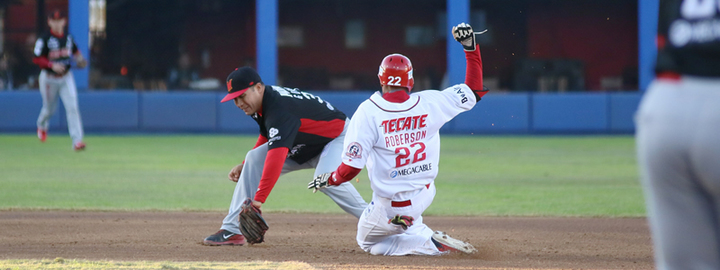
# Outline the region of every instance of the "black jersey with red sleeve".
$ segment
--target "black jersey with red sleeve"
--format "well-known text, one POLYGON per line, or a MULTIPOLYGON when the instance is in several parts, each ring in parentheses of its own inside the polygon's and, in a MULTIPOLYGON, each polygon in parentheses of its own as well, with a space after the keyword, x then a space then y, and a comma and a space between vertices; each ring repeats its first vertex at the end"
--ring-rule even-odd
POLYGON ((287 157, 301 164, 315 157, 321 153, 325 145, 340 135, 344 129, 346 117, 344 113, 336 109, 328 102, 315 95, 290 88, 275 86, 266 86, 263 97, 261 114, 256 113, 252 117, 259 125, 261 135, 268 139, 268 150, 286 146, 289 150, 287 157))
POLYGON ((666 72, 707 77, 720 77, 720 31, 716 30, 720 24, 720 9, 717 1, 681 0, 659 0, 658 35, 657 40, 658 52, 655 70, 657 74, 666 72))
POLYGON ((72 36, 68 34, 58 35, 48 32, 39 37, 35 44, 34 51, 35 58, 33 62, 39 65, 43 69, 54 74, 55 74, 51 67, 52 63, 59 63, 64 64, 67 70, 69 70, 71 66, 71 57, 79 50, 73 40, 72 36))

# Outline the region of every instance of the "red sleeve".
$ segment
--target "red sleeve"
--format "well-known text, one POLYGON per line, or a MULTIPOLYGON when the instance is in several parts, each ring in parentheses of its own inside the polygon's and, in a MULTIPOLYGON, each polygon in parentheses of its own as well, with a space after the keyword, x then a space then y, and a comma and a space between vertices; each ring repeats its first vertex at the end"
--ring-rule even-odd
POLYGON ((38 57, 33 58, 33 63, 37 64, 40 68, 52 68, 52 63, 46 58, 48 57, 40 56, 38 57))
POLYGON ((267 138, 262 135, 259 135, 258 139, 254 147, 252 148, 254 149, 263 144, 267 142, 268 140, 267 138))
POLYGON ((289 149, 285 147, 280 147, 269 150, 265 160, 264 168, 258 189, 255 195, 254 200, 264 203, 272 190, 280 175, 289 149))
POLYGON ((483 80, 482 61, 480 52, 479 45, 476 45, 476 50, 472 51, 465 51, 466 59, 466 73, 465 84, 475 93, 477 100, 478 100, 488 92, 483 89, 483 80))
POLYGON ((352 179, 360 173, 362 169, 360 169, 341 163, 328 181, 330 185, 334 186, 339 185, 352 179))

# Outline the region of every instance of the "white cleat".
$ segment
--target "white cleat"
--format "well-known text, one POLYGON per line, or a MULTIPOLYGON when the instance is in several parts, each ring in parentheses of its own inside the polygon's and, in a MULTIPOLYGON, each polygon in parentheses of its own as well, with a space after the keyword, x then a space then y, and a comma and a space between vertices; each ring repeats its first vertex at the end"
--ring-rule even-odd
POLYGON ((449 236, 444 232, 440 231, 435 231, 432 237, 432 239, 438 249, 443 252, 448 251, 452 252, 455 251, 459 251, 468 254, 472 254, 478 251, 470 244, 466 242, 453 238, 449 236))

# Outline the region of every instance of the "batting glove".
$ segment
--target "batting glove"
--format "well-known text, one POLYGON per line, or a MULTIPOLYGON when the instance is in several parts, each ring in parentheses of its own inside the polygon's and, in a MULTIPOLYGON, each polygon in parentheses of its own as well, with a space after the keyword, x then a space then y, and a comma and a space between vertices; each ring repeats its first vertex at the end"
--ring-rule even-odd
POLYGON ((476 47, 475 35, 472 28, 469 24, 461 23, 456 26, 452 28, 453 37, 454 37, 456 41, 460 42, 464 48, 465 51, 475 51, 476 47))
POLYGON ((329 184, 329 180, 333 173, 334 172, 329 172, 317 176, 317 177, 308 184, 308 189, 313 189, 313 193, 317 192, 319 189, 326 188, 329 184))
POLYGON ((410 216, 398 215, 388 221, 388 224, 393 223, 391 224, 399 225, 404 229, 402 230, 407 230, 407 228, 413 225, 414 218, 410 216))

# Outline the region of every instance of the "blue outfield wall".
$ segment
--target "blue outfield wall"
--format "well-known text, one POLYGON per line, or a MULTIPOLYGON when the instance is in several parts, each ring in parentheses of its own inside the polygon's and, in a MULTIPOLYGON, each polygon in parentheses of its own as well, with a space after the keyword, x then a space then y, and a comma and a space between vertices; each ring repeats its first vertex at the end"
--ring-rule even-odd
MULTIPOLYGON (((634 132, 633 116, 641 99, 641 92, 627 93, 580 93, 548 94, 526 93, 488 94, 470 111, 461 114, 444 126, 441 132, 446 134, 630 134, 634 132)), ((146 132, 150 133, 185 132, 257 134, 258 128, 254 120, 247 116, 231 102, 219 103, 225 93, 217 92, 162 92, 109 91, 105 92, 82 92, 77 95, 84 126, 86 132, 146 132)), ((35 132, 37 117, 42 106, 41 96, 37 90, 17 92, 0 92, 0 132, 35 132)), ((361 103, 370 96, 373 92, 330 92, 313 92, 350 116, 361 103)), ((67 131, 64 107, 61 102, 52 118, 50 127, 53 132, 67 131)))

